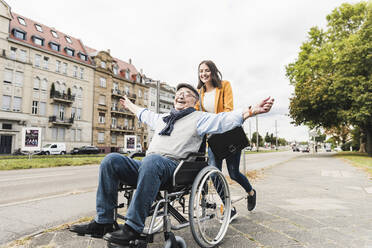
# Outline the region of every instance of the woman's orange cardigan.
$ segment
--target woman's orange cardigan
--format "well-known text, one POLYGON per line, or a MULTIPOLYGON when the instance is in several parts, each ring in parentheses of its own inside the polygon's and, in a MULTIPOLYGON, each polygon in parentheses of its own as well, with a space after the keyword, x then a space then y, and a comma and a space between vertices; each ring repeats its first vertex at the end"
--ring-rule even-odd
MULTIPOLYGON (((229 81, 222 81, 221 83, 222 87, 220 88, 216 88, 215 100, 214 109, 214 113, 227 112, 232 111, 233 109, 233 98, 232 89, 229 81)), ((200 107, 199 102, 195 105, 195 109, 201 111, 205 111, 204 106, 203 108, 204 93, 204 89, 203 87, 198 90, 202 107, 202 109, 200 110, 200 107)))

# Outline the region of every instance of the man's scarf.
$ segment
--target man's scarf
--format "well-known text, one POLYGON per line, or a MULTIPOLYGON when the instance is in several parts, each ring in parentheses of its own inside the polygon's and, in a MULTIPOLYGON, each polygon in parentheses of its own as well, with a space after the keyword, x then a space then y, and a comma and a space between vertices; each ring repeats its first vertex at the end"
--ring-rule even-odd
POLYGON ((166 125, 159 133, 159 135, 163 135, 170 136, 171 132, 172 132, 174 127, 174 123, 179 119, 195 111, 196 110, 192 107, 189 107, 189 108, 178 111, 173 108, 170 113, 171 114, 164 117, 163 116, 163 120, 166 124, 166 125))

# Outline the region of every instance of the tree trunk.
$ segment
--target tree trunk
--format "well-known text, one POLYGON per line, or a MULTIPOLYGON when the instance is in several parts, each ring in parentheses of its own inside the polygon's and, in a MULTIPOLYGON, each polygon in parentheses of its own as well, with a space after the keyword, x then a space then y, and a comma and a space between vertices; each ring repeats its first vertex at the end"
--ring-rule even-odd
POLYGON ((369 126, 368 125, 366 131, 365 129, 367 140, 366 145, 366 149, 369 157, 370 155, 372 158, 372 125, 369 126))
POLYGON ((362 153, 366 153, 366 143, 365 132, 363 128, 359 127, 360 131, 359 145, 360 147, 359 152, 362 153))

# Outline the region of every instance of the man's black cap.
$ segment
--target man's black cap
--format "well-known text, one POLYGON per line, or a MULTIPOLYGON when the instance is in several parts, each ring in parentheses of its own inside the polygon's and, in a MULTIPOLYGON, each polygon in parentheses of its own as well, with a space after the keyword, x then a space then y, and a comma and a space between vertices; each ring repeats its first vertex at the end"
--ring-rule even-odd
POLYGON ((198 100, 199 100, 199 94, 197 90, 191 85, 186 83, 180 83, 182 84, 178 84, 176 88, 177 90, 177 91, 181 88, 187 88, 189 89, 194 93, 198 100))

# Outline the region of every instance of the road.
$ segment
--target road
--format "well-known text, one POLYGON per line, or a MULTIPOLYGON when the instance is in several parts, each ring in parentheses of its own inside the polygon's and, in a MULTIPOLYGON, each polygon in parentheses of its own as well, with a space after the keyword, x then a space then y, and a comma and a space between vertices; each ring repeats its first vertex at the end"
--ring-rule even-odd
MULTIPOLYGON (((97 185, 98 165, 90 165, 88 166, 79 166, 5 171, 0 171, 0 245, 19 238, 48 228, 84 217, 94 215, 95 209, 95 192, 97 185)), ((245 161, 247 170, 254 170, 278 164, 292 159, 297 156, 303 156, 303 154, 296 153, 290 152, 248 154, 245 161)), ((243 169, 244 160, 242 158, 241 165, 241 169, 243 169)))

